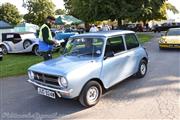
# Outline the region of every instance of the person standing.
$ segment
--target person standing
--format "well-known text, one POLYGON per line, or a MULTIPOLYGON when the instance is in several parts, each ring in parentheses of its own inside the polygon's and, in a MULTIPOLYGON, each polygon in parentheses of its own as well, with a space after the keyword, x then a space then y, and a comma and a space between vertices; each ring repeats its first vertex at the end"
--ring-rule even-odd
POLYGON ((97 27, 93 24, 92 25, 89 31, 90 32, 98 32, 99 31, 97 27))
POLYGON ((48 16, 46 19, 44 24, 40 27, 39 34, 39 51, 43 57, 44 59, 44 61, 51 59, 52 59, 52 53, 53 45, 57 44, 53 39, 52 34, 50 29, 52 24, 53 25, 55 22, 55 18, 52 16, 48 16))
POLYGON ((101 30, 104 31, 109 31, 110 29, 110 28, 107 24, 103 23, 102 28, 101 30))

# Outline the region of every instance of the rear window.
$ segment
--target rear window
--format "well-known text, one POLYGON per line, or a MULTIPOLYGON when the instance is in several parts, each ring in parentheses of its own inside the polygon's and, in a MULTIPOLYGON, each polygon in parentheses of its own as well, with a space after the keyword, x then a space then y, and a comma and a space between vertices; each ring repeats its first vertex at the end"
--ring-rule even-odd
POLYGON ((135 48, 139 46, 139 43, 135 35, 133 34, 126 34, 125 37, 126 45, 128 50, 135 48))
POLYGON ((121 36, 117 36, 119 37, 113 37, 108 39, 109 44, 108 42, 106 46, 109 45, 110 45, 110 47, 114 53, 118 53, 125 50, 123 39, 123 37, 121 36))

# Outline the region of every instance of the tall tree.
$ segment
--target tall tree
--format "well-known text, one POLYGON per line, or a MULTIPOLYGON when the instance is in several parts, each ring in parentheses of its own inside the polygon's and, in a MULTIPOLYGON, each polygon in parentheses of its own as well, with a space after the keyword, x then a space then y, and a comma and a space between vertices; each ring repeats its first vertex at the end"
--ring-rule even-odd
POLYGON ((51 0, 28 0, 27 3, 27 5, 28 13, 24 15, 24 19, 28 22, 39 25, 42 25, 44 22, 45 18, 49 15, 54 15, 54 10, 55 6, 51 0))
POLYGON ((66 11, 63 9, 58 9, 55 11, 55 15, 62 15, 66 14, 66 11))
POLYGON ((121 21, 125 19, 127 19, 131 21, 142 21, 145 23, 146 21, 153 20, 166 19, 166 14, 167 16, 166 10, 169 9, 174 11, 177 12, 177 11, 174 6, 171 5, 166 3, 166 0, 64 0, 65 4, 65 8, 68 9, 68 12, 73 15, 87 22, 90 22, 98 20, 105 20, 107 19, 116 20, 114 19, 118 20, 118 24, 121 25, 121 21))
POLYGON ((16 25, 20 22, 22 18, 17 8, 13 4, 9 3, 5 3, 1 5, 0 8, 0 20, 7 21, 5 22, 9 23, 13 25, 16 25))
POLYGON ((143 21, 144 25, 147 21, 154 20, 158 20, 167 19, 167 12, 165 11, 170 10, 175 13, 178 13, 178 11, 174 6, 169 3, 166 2, 166 0, 147 0, 145 1, 139 0, 135 1, 131 1, 130 3, 131 7, 128 9, 130 10, 129 13, 130 17, 128 18, 132 21, 143 21))

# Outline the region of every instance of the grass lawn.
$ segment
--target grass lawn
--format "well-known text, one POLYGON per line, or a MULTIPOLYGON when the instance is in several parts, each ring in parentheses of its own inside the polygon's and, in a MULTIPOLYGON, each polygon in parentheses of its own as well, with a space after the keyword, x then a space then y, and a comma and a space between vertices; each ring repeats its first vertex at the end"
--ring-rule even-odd
MULTIPOLYGON (((5 77, 15 76, 27 74, 27 69, 32 65, 40 62, 44 60, 41 57, 33 55, 34 54, 7 54, 9 55, 4 55, 3 61, 0 61, 0 78, 5 77)), ((152 35, 144 34, 138 34, 139 39, 141 43, 147 42, 148 41, 153 37, 152 35)), ((57 53, 53 54, 54 57, 58 57, 60 54, 61 53, 57 53)))
POLYGON ((140 43, 144 43, 147 42, 153 38, 153 35, 151 34, 144 34, 140 33, 142 34, 137 34, 137 35, 139 39, 140 43))

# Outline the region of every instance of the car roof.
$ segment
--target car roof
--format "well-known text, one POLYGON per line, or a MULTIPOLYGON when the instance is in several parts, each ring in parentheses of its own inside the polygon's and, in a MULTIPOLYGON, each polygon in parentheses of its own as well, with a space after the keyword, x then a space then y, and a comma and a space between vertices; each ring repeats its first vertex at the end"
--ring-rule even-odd
POLYGON ((168 30, 180 30, 180 28, 171 28, 168 30))
POLYGON ((103 31, 98 32, 94 32, 90 33, 78 34, 71 37, 87 37, 85 36, 90 37, 109 37, 119 35, 127 34, 131 33, 135 33, 135 32, 127 30, 111 30, 109 31, 105 31, 101 32, 103 31))
POLYGON ((32 32, 11 32, 7 33, 1 33, 4 34, 22 34, 20 35, 27 34, 35 34, 32 32))

